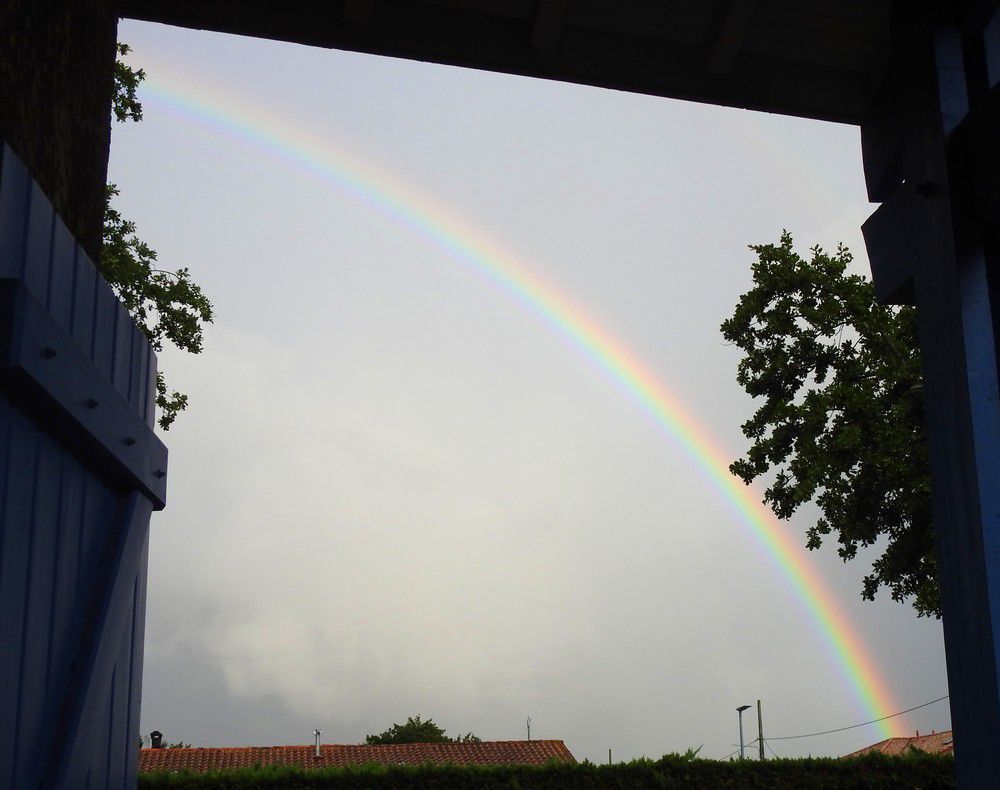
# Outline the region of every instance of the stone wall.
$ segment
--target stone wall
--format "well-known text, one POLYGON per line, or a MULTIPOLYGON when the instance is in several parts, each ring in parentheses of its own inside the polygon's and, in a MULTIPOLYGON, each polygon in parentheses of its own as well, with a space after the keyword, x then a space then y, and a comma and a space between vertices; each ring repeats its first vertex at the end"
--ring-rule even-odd
POLYGON ((110 139, 110 115, 117 26, 116 0, 1 0, 0 5, 0 134, 24 161, 86 251, 94 258, 99 254, 103 213, 103 189, 106 179, 110 139))

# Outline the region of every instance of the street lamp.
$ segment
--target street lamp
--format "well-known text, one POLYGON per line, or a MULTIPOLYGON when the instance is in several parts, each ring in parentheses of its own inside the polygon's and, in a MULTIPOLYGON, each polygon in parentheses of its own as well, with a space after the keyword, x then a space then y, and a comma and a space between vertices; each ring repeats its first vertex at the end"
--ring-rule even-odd
POLYGON ((737 709, 739 720, 740 746, 740 759, 744 760, 744 740, 742 722, 742 716, 743 712, 751 707, 750 705, 741 705, 737 709))

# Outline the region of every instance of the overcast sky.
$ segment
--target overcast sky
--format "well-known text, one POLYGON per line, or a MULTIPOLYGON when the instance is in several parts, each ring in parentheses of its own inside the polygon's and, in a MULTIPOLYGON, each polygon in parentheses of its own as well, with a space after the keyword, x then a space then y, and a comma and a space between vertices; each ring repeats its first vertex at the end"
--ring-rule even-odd
MULTIPOLYGON (((118 205, 159 253, 163 268, 187 267, 216 304, 202 355, 161 354, 169 384, 189 394, 191 406, 164 437, 170 449, 169 506, 152 523, 142 727, 199 745, 307 744, 318 726, 326 743, 354 743, 418 712, 454 733, 472 731, 485 739, 523 739, 528 715, 534 738, 562 738, 578 759, 650 757, 701 745, 705 756, 724 757, 737 748, 737 706, 763 700, 765 735, 792 735, 856 724, 870 717, 775 563, 693 462, 613 380, 539 316, 433 239, 318 172, 198 120, 147 90, 142 123, 114 127, 110 177, 122 189, 118 205)), ((801 249, 846 241, 866 269, 859 226, 867 214, 857 129, 589 88, 123 21, 118 36, 134 48, 132 64, 226 113, 228 101, 325 141, 329 156, 363 159, 481 230, 570 297, 638 356, 734 458, 747 446, 738 428, 754 407, 735 381, 738 351, 724 343, 717 328, 749 285, 750 243, 774 241, 788 227, 801 249)), ((947 694, 941 626, 890 600, 860 601, 861 561, 845 566, 827 545, 807 557, 846 608, 902 709, 947 694)), ((777 754, 841 754, 882 738, 876 726, 829 736, 772 742, 777 754)), ((950 727, 945 702, 900 718, 899 730, 950 727)), ((814 513, 803 512, 785 526, 800 546, 814 513)))

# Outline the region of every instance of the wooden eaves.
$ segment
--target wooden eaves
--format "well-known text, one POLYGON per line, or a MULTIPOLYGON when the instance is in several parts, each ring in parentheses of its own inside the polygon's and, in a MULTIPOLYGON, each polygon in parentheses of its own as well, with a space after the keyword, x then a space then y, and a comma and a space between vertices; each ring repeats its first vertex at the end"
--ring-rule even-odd
POLYGON ((847 123, 860 123, 888 59, 888 0, 506 0, 121 0, 120 13, 126 17, 180 26, 564 81, 661 96, 847 123))

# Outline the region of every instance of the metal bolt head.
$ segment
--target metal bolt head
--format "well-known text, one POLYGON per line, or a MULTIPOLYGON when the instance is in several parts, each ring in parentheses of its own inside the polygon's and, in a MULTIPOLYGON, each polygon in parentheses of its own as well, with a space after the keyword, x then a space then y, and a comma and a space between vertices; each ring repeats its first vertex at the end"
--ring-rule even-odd
POLYGON ((124 441, 124 443, 128 446, 134 446, 136 443, 136 439, 133 437, 127 437, 124 441))
POLYGON ((92 409, 96 408, 100 404, 97 400, 92 398, 88 398, 85 402, 86 408, 92 409))
POLYGON ((50 347, 45 347, 42 351, 42 355, 47 359, 53 359, 57 354, 56 350, 50 347))

